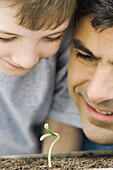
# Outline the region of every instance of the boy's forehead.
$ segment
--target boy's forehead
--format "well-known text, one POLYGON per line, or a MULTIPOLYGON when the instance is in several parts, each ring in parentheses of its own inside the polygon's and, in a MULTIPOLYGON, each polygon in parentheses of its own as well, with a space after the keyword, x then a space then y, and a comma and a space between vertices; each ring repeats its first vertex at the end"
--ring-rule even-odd
POLYGON ((11 8, 7 6, 9 5, 4 5, 4 8, 3 5, 2 7, 0 3, 0 21, 4 20, 3 21, 4 24, 5 22, 5 18, 7 22, 10 23, 15 23, 16 24, 18 20, 17 19, 16 15, 17 13, 17 9, 15 8, 11 8))
MULTIPOLYGON (((42 30, 34 31, 32 31, 19 25, 18 24, 18 18, 15 16, 17 12, 17 9, 15 8, 12 9, 8 7, 3 7, 5 8, 0 8, 0 30, 5 30, 3 31, 10 32, 8 31, 15 33, 20 33, 18 34, 23 35, 25 33, 26 35, 26 31, 28 33, 34 32, 34 34, 37 32, 43 31, 42 30)), ((45 33, 49 33, 48 34, 52 33, 54 34, 56 32, 61 32, 65 30, 68 27, 70 19, 69 17, 63 24, 52 30, 51 29, 43 30, 44 34, 45 33)), ((54 24, 53 25, 54 27, 54 24)))
POLYGON ((12 9, 8 7, 3 7, 5 8, 0 7, 0 30, 10 30, 11 31, 15 30, 16 31, 17 30, 18 22, 17 18, 15 16, 17 11, 15 10, 17 9, 12 9))
MULTIPOLYGON (((72 7, 72 3, 74 5, 75 1, 74 3, 70 2, 72 10, 69 10, 68 4, 69 3, 65 2, 64 6, 61 0, 61 6, 55 7, 54 4, 58 3, 58 0, 54 0, 56 1, 52 3, 48 3, 52 1, 51 0, 47 0, 47 4, 46 2, 42 3, 38 3, 41 1, 39 0, 33 0, 35 1, 30 0, 29 2, 25 1, 25 2, 21 0, 17 1, 18 0, 14 0, 8 1, 10 0, 5 0, 5 2, 2 0, 1 0, 0 5, 0 10, 3 8, 7 8, 7 11, 11 11, 10 12, 15 19, 18 25, 20 25, 24 28, 29 29, 33 31, 36 31, 42 29, 46 30, 49 29, 54 29, 58 27, 70 17, 72 16, 74 7, 72 7), (45 8, 44 4, 45 4, 49 5, 45 8), (68 11, 70 12, 66 12, 66 11, 68 11), (55 8, 56 10, 53 9, 55 8), (36 3, 33 3, 34 2, 36 3)), ((72 0, 68 0, 70 1, 72 0)), ((1 12, 2 14, 2 11, 1 12)))

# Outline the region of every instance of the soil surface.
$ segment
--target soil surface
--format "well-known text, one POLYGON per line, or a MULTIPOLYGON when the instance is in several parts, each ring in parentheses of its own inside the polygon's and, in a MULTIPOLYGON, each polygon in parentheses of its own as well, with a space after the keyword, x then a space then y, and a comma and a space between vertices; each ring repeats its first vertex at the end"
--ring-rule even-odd
POLYGON ((91 153, 87 154, 81 153, 83 154, 76 154, 76 156, 73 155, 71 156, 62 157, 58 158, 58 156, 54 157, 52 157, 52 168, 50 168, 48 167, 48 163, 47 158, 37 158, 39 157, 26 158, 24 157, 19 159, 5 158, 0 158, 0 170, 2 169, 6 170, 10 169, 11 170, 47 170, 51 169, 58 170, 85 170, 99 168, 113 168, 113 155, 109 154, 94 155, 91 153))

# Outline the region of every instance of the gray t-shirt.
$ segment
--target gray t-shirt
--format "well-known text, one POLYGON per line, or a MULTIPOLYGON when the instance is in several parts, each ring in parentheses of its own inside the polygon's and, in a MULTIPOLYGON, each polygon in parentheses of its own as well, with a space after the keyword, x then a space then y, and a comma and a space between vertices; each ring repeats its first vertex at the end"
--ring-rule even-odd
POLYGON ((49 117, 57 121, 81 128, 79 113, 77 109, 70 99, 67 89, 67 72, 68 60, 70 52, 71 40, 72 36, 72 32, 73 27, 71 25, 65 34, 63 39, 61 47, 57 54, 48 58, 42 60, 35 66, 33 70, 24 76, 9 76, 0 71, 0 155, 25 154, 38 153, 39 149, 37 137, 34 135, 33 130, 34 125, 41 125, 46 118, 49 117))

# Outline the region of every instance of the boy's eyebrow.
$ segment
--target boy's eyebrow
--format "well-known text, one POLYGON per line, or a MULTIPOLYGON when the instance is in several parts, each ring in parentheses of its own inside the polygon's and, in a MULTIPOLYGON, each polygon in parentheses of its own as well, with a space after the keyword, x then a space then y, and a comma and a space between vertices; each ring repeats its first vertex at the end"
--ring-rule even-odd
MULTIPOLYGON (((96 56, 88 49, 89 48, 84 47, 84 46, 81 41, 77 39, 73 39, 74 48, 76 48, 94 57, 96 56)), ((96 58, 97 58, 98 57, 96 57, 96 58)))
POLYGON ((9 35, 19 36, 19 35, 14 33, 10 33, 5 31, 0 30, 0 34, 1 33, 9 35))
POLYGON ((66 31, 67 27, 57 32, 50 34, 49 35, 49 36, 62 33, 65 31, 66 31))
MULTIPOLYGON (((0 30, 0 34, 1 33, 9 35, 18 36, 20 35, 14 33, 10 33, 5 31, 0 30)), ((64 29, 54 33, 50 34, 49 35, 49 36, 62 33, 67 29, 67 27, 65 28, 64 29)))

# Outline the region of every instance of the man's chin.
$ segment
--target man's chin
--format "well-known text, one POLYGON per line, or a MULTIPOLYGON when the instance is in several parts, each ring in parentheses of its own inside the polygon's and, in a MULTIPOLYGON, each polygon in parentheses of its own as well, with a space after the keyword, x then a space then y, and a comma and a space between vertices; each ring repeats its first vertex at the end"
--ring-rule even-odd
POLYGON ((96 127, 92 125, 90 127, 90 125, 85 127, 83 125, 83 130, 88 139, 97 144, 102 145, 108 146, 113 145, 113 131, 108 129, 105 129, 100 127, 96 127))

